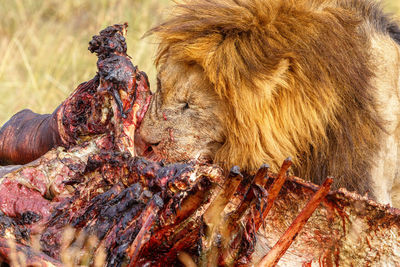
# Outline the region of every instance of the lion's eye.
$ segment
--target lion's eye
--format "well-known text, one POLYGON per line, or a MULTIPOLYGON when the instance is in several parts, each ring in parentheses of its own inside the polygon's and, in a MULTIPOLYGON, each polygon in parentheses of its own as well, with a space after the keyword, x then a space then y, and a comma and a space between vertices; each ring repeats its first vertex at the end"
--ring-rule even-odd
POLYGON ((183 111, 189 109, 189 104, 187 103, 186 102, 182 109, 183 111))

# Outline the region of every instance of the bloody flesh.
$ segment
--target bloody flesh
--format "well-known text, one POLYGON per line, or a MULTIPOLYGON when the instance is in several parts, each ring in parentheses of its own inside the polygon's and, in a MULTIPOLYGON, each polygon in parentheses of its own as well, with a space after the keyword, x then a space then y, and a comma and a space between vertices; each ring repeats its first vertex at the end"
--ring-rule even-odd
MULTIPOLYGON (((33 161, 54 147, 59 146, 69 147, 80 143, 101 134, 125 135, 118 138, 120 149, 130 149, 134 147, 134 133, 144 116, 150 102, 151 96, 147 75, 132 64, 129 57, 126 53, 126 46, 124 34, 126 30, 126 25, 115 25, 102 30, 100 35, 94 36, 89 45, 89 50, 98 56, 98 73, 93 79, 78 86, 74 92, 51 114, 42 115, 34 113, 29 110, 23 110, 12 117, 0 130, 0 164, 23 164, 33 161)), ((129 152, 134 156, 135 152, 133 150, 129 152)))

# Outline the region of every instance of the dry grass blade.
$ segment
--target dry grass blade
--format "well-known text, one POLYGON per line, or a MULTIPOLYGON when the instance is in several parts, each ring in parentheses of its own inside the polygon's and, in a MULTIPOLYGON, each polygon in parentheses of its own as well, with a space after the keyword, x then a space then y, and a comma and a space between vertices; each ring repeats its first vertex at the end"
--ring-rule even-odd
POLYGON ((197 266, 192 257, 188 254, 184 252, 180 252, 178 255, 178 258, 182 264, 186 267, 197 267, 197 266))
POLYGON ((225 225, 221 225, 227 218, 223 211, 237 189, 239 185, 243 178, 242 174, 240 173, 239 168, 236 166, 231 169, 228 179, 227 178, 223 188, 219 193, 215 200, 209 207, 203 216, 203 221, 206 227, 205 234, 202 240, 202 254, 200 258, 200 266, 216 266, 218 261, 219 253, 219 246, 221 243, 221 231, 220 227, 225 228, 225 225))
POLYGON ((62 263, 50 257, 42 252, 36 252, 31 248, 27 246, 20 244, 16 243, 14 239, 10 239, 0 238, 0 258, 9 259, 9 263, 14 267, 36 266, 53 267, 59 267, 64 266, 62 263))

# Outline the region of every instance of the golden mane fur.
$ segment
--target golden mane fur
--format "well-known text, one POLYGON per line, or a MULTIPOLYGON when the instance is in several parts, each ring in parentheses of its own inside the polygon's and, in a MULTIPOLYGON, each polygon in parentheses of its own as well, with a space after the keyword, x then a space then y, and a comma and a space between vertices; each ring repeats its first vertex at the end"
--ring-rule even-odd
POLYGON ((282 161, 289 156, 293 158, 296 175, 319 182, 328 175, 335 175, 337 185, 361 192, 368 191, 373 154, 378 150, 380 136, 383 132, 381 119, 377 115, 370 81, 374 76, 374 65, 370 58, 370 32, 376 32, 389 35, 388 28, 396 27, 375 2, 365 0, 186 0, 177 5, 168 20, 150 31, 160 39, 160 45, 156 60, 157 67, 163 65, 167 56, 175 61, 199 65, 204 72, 205 77, 212 83, 221 101, 227 104, 228 111, 224 116, 224 127, 226 131, 226 140, 213 159, 228 168, 236 164, 249 171, 255 170, 263 163, 268 163, 276 170, 282 161))

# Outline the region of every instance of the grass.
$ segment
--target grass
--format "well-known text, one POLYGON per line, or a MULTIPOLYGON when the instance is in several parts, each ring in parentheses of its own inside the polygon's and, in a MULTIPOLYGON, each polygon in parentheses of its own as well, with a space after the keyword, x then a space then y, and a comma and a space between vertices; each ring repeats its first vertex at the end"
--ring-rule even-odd
MULTIPOLYGON (((77 231, 73 228, 67 225, 62 231, 60 250, 60 259, 64 267, 71 267, 78 266, 82 267, 87 266, 100 267, 105 266, 107 254, 102 244, 100 244, 98 238, 93 235, 88 235, 83 231, 77 231)), ((6 264, 6 266, 20 267, 24 267, 33 265, 37 266, 41 260, 44 260, 52 266, 50 262, 48 262, 40 256, 44 253, 41 249, 40 241, 40 237, 36 235, 31 236, 31 240, 26 244, 18 244, 22 247, 17 248, 17 241, 11 232, 8 236, 6 239, 9 250, 8 256, 10 265, 6 264), (33 258, 28 258, 30 253, 25 250, 28 246, 32 250, 30 251, 37 255, 33 258)), ((0 266, 4 266, 1 258, 0 260, 0 266)), ((46 264, 42 262, 42 266, 46 264)))
POLYGON ((152 65, 153 53, 155 46, 147 39, 142 41, 141 36, 161 19, 164 8, 169 4, 169 0, 69 0, 65 1, 53 0, 10 0, 0 2, 0 126, 11 116, 22 109, 27 108, 39 113, 50 113, 82 82, 89 80, 96 74, 96 56, 87 51, 88 43, 92 37, 105 27, 117 23, 128 22, 128 53, 133 59, 133 63, 139 65, 140 69, 145 70, 154 81, 155 71, 152 65))
MULTIPOLYGON (((106 26, 117 23, 128 22, 128 54, 132 56, 134 64, 148 73, 151 83, 154 84, 155 70, 152 64, 155 47, 148 39, 142 40, 141 36, 153 25, 160 21, 166 8, 173 1, 165 0, 67 0, 63 1, 55 0, 9 0, 0 2, 0 126, 11 116, 22 109, 27 108, 39 113, 50 113, 68 96, 77 85, 92 78, 96 71, 96 57, 87 50, 88 43, 93 35, 106 26)), ((400 2, 396 0, 386 0, 387 10, 400 13, 400 2)))

